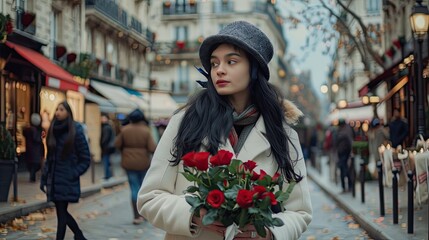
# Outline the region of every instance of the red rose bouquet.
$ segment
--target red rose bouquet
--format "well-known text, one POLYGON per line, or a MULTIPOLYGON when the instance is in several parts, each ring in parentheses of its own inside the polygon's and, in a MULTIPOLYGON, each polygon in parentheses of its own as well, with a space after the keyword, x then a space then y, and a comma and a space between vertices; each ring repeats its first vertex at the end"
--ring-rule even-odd
POLYGON ((182 173, 187 180, 195 183, 184 191, 186 200, 191 206, 191 211, 198 217, 201 208, 207 209, 207 214, 203 217, 202 222, 205 226, 211 224, 215 221, 219 221, 226 227, 235 225, 241 228, 249 224, 253 224, 257 232, 260 236, 265 237, 266 233, 265 227, 281 226, 284 224, 281 219, 273 217, 273 208, 281 206, 283 202, 287 200, 296 182, 290 182, 286 191, 282 191, 284 180, 281 174, 277 173, 273 176, 268 175, 265 171, 261 170, 258 173, 254 170, 257 165, 254 161, 243 162, 237 159, 232 159, 233 153, 221 149, 217 154, 212 156, 207 152, 191 152, 186 154, 182 157, 184 168, 184 172, 182 173))

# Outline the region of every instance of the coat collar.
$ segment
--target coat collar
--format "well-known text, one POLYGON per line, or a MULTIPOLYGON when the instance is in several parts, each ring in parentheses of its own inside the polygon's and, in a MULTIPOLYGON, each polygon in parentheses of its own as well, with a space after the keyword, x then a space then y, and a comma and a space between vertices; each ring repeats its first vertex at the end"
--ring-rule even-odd
POLYGON ((227 150, 234 153, 233 158, 239 159, 243 161, 252 160, 256 158, 259 154, 269 149, 270 145, 266 136, 266 130, 263 118, 264 117, 260 116, 256 123, 254 127, 251 131, 242 148, 238 155, 235 154, 229 139, 226 142, 226 144, 220 146, 220 150, 221 149, 227 150))

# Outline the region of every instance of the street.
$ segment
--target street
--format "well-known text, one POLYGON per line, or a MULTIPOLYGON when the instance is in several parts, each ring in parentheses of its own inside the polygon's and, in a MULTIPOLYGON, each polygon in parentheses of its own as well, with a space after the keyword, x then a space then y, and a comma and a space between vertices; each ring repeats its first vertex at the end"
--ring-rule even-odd
MULTIPOLYGON (((109 240, 124 239, 148 239, 152 240, 163 239, 163 231, 152 227, 149 223, 145 222, 140 225, 132 225, 131 209, 129 197, 129 190, 127 185, 121 185, 114 188, 102 191, 101 193, 83 199, 77 204, 73 204, 69 205, 69 211, 77 220, 79 225, 82 229, 88 239, 105 239, 109 240)), ((308 229, 300 239, 306 240, 323 239, 369 239, 364 230, 359 227, 354 221, 352 217, 342 210, 338 208, 332 200, 315 184, 309 180, 309 184, 313 206, 313 220, 308 229)), ((15 224, 9 224, 5 227, 0 227, 0 240, 19 239, 19 240, 46 239, 55 239, 56 223, 55 209, 53 208, 43 210, 43 214, 37 213, 30 214, 29 216, 23 217, 22 221, 16 219, 15 224)), ((66 239, 72 239, 74 234, 68 229, 66 239)))

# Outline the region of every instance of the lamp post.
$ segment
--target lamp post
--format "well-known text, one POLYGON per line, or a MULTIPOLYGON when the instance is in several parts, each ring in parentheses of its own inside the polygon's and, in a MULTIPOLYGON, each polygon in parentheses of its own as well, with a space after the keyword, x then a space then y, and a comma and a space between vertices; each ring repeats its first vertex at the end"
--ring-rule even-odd
POLYGON ((423 71, 422 45, 425 38, 427 34, 429 23, 429 11, 426 5, 422 5, 422 0, 416 0, 416 4, 413 8, 410 17, 410 22, 412 30, 417 41, 418 48, 417 57, 417 113, 417 134, 424 136, 425 132, 425 124, 424 101, 424 92, 423 81, 422 77, 423 71))
POLYGON ((148 74, 148 88, 149 92, 148 111, 148 120, 151 120, 152 117, 151 112, 151 98, 153 86, 151 77, 152 73, 152 69, 153 63, 155 59, 156 55, 155 51, 149 48, 146 49, 148 49, 146 53, 146 60, 149 67, 148 74))

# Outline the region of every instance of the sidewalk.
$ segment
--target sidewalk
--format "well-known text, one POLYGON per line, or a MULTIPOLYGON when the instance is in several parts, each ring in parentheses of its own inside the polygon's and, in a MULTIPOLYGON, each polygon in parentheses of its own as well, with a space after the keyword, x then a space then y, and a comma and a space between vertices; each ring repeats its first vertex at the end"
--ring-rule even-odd
MULTIPOLYGON (((53 206, 53 204, 46 201, 46 195, 39 189, 40 179, 40 172, 38 173, 36 183, 29 183, 29 176, 28 172, 19 172, 17 181, 18 183, 18 202, 14 202, 10 201, 6 202, 0 202, 0 223, 3 223, 15 218, 27 215, 32 212, 48 207, 53 206)), ((109 188, 127 182, 126 172, 120 167, 120 154, 116 153, 111 155, 111 160, 114 177, 105 182, 103 179, 104 175, 102 163, 94 163, 81 178, 81 197, 83 198, 99 192, 104 188, 109 188)), ((11 184, 9 196, 9 199, 13 199, 13 184, 11 184)))
POLYGON ((308 173, 308 177, 323 189, 327 194, 331 196, 338 205, 352 215, 362 228, 366 230, 371 237, 375 239, 408 239, 417 240, 428 239, 428 207, 426 203, 419 207, 415 206, 414 215, 414 234, 407 234, 407 187, 399 187, 398 194, 399 205, 398 224, 393 224, 392 188, 384 187, 385 209, 385 214, 384 218, 380 216, 378 180, 374 180, 365 182, 365 203, 361 203, 361 189, 360 182, 356 183, 356 194, 353 199, 352 193, 341 193, 342 191, 340 184, 336 185, 330 178, 328 160, 327 156, 323 156, 317 160, 320 161, 320 171, 310 166, 307 167, 308 173))

